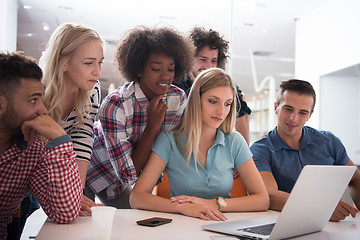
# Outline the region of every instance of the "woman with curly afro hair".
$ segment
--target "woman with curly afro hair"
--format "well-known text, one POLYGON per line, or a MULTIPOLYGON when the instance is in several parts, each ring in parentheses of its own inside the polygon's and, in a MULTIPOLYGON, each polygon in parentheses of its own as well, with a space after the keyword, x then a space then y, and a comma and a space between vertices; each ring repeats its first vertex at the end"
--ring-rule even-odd
POLYGON ((193 50, 190 43, 178 32, 169 28, 154 28, 138 27, 127 32, 119 43, 117 47, 114 61, 120 72, 128 82, 111 93, 104 99, 99 111, 99 120, 95 127, 94 136, 95 140, 93 154, 88 172, 87 183, 90 188, 99 198, 104 205, 113 206, 120 208, 130 208, 129 201, 131 186, 136 180, 146 163, 151 151, 152 144, 159 133, 164 130, 169 131, 178 124, 182 117, 186 101, 186 93, 171 83, 176 79, 183 79, 185 73, 191 69, 192 64, 193 50))

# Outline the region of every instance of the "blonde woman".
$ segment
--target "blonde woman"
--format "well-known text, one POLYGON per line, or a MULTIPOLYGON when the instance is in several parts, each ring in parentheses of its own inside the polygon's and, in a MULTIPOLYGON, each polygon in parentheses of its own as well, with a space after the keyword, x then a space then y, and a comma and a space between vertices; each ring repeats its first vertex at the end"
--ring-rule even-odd
POLYGON ((227 220, 222 212, 237 211, 256 211, 267 210, 269 206, 269 198, 263 181, 253 162, 251 153, 244 138, 234 130, 236 107, 236 86, 228 74, 218 67, 202 71, 195 80, 191 89, 183 118, 179 125, 171 131, 161 133, 154 143, 150 157, 133 190, 130 197, 130 203, 133 208, 137 208, 165 212, 178 212, 188 216, 197 217, 206 220, 227 220), (152 195, 151 193, 159 177, 165 169, 168 175, 172 199, 167 199, 152 195), (233 183, 233 172, 236 168, 249 194, 248 196, 236 198, 230 198, 230 193, 233 183))
MULTIPOLYGON (((87 170, 92 152, 93 140, 93 123, 98 110, 100 98, 100 87, 98 79, 101 72, 101 67, 104 58, 103 49, 104 42, 96 31, 86 26, 69 23, 63 23, 52 34, 46 48, 45 52, 39 61, 44 73, 43 81, 45 88, 44 103, 48 110, 50 116, 62 126, 66 132, 72 139, 83 187, 84 189, 87 170)), ((81 215, 86 215, 84 211, 91 212, 90 207, 96 204, 93 201, 83 196, 81 215)))

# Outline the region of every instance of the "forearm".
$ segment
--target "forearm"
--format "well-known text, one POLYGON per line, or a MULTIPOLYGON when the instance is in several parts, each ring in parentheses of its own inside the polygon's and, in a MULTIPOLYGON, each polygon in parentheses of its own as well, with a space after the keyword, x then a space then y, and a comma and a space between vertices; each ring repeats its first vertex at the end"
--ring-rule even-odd
POLYGON ((270 203, 270 207, 269 209, 278 211, 282 211, 283 208, 289 196, 289 193, 277 190, 274 191, 270 192, 269 191, 270 203))
POLYGON ((79 169, 79 171, 82 187, 83 188, 85 187, 86 177, 89 164, 89 162, 85 160, 81 160, 77 159, 76 161, 79 169))
POLYGON ((132 208, 162 212, 174 213, 179 212, 177 208, 178 203, 177 202, 173 202, 169 199, 157 196, 147 192, 142 192, 132 191, 131 195, 130 196, 130 204, 132 208))
POLYGON ((139 175, 144 167, 148 159, 151 152, 152 146, 154 142, 157 135, 157 131, 156 131, 152 128, 147 126, 144 131, 139 142, 138 143, 135 149, 132 153, 131 157, 136 170, 137 175, 139 175))
POLYGON ((71 141, 55 147, 47 149, 45 152, 45 158, 41 165, 35 174, 34 178, 31 182, 31 188, 35 194, 36 197, 42 207, 51 220, 58 223, 66 223, 72 221, 78 216, 80 209, 82 190, 79 172, 75 159, 75 153, 73 150, 71 141))
POLYGON ((267 193, 261 193, 257 194, 254 194, 242 197, 226 199, 227 203, 226 207, 221 211, 228 212, 238 212, 259 211, 264 211, 268 210, 269 206, 269 197, 267 193))

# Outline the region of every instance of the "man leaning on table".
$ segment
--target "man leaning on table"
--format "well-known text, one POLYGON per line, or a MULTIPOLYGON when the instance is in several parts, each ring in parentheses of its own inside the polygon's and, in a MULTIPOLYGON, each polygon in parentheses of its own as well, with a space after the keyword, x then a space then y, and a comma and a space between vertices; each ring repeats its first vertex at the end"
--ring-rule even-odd
MULTIPOLYGON (((274 210, 281 211, 302 169, 306 165, 354 165, 348 156, 344 147, 339 138, 327 131, 319 131, 304 125, 310 118, 314 110, 316 99, 316 94, 311 84, 305 81, 293 79, 281 83, 279 92, 274 107, 278 120, 277 127, 271 131, 263 138, 254 143, 250 148, 253 154, 254 161, 264 181, 270 197, 270 209, 274 210)), ((344 201, 340 201, 331 217, 331 221, 339 221, 344 219, 351 214, 354 217, 359 210, 354 206, 350 205, 344 201)), ((357 169, 349 184, 353 198, 357 206, 360 207, 360 173, 357 169)))
POLYGON ((81 182, 71 139, 53 119, 49 117, 43 102, 44 87, 41 81, 42 72, 34 60, 22 53, 17 52, 12 54, 6 53, 0 53, 0 239, 6 239, 7 233, 7 226, 11 221, 23 198, 30 192, 34 195, 49 218, 58 223, 68 223, 79 215, 82 193, 81 182), (49 141, 46 145, 37 139, 38 135, 49 141))

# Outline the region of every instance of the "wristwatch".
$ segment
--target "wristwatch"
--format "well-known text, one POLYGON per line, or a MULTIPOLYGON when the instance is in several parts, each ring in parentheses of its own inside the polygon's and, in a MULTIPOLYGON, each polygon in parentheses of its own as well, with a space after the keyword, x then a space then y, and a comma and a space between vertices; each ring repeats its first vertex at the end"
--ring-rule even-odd
POLYGON ((216 200, 217 206, 218 204, 218 209, 221 210, 226 207, 227 203, 225 199, 222 197, 217 197, 216 200))

